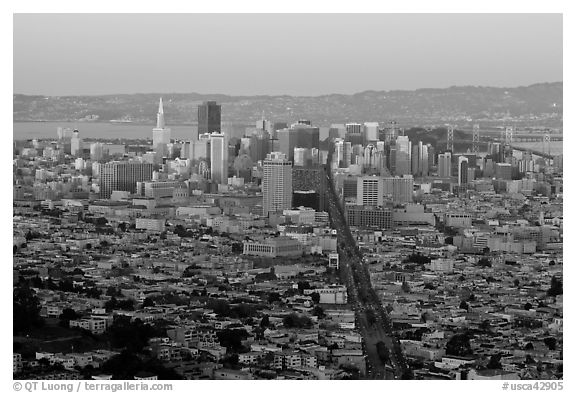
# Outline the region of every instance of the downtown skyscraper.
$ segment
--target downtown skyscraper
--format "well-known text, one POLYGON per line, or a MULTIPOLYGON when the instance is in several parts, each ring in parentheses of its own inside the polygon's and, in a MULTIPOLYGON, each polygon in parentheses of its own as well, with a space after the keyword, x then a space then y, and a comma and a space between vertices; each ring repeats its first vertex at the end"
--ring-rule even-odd
POLYGON ((288 160, 285 154, 281 152, 273 152, 268 154, 263 164, 262 192, 263 196, 263 215, 266 216, 271 212, 277 212, 292 208, 292 162, 288 160))
POLYGON ((205 133, 210 133, 214 132, 219 133, 221 132, 221 105, 219 105, 214 101, 207 101, 202 104, 198 106, 198 135, 205 133))
POLYGON ((157 116, 157 123, 155 128, 153 128, 153 148, 155 149, 159 147, 165 146, 170 143, 171 137, 171 130, 165 127, 164 111, 162 98, 160 98, 157 116))
POLYGON ((228 181, 228 139, 226 135, 222 133, 209 133, 210 149, 210 166, 211 178, 214 183, 226 185, 228 181))

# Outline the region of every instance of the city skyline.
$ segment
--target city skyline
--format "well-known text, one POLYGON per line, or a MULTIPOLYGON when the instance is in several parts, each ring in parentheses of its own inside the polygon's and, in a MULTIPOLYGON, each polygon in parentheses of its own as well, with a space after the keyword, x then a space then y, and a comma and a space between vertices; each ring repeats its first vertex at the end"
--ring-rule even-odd
POLYGON ((239 15, 221 14, 185 15, 163 14, 150 15, 116 14, 14 14, 14 92, 23 94, 74 95, 124 94, 151 92, 199 92, 212 94, 317 96, 327 94, 351 94, 369 90, 404 90, 469 85, 510 87, 562 80, 562 14, 247 14, 239 15), (184 52, 178 48, 189 40, 195 40, 195 50, 184 52), (151 47, 164 62, 147 62, 151 47), (210 39, 203 45, 193 38, 207 32, 210 39), (92 34, 104 22, 108 28, 97 35, 92 34), (299 30, 282 28, 298 22, 299 30), (37 25, 51 26, 38 34, 37 25), (282 43, 282 51, 275 49, 275 42, 282 43), (211 61, 199 61, 196 53, 211 61), (158 28, 148 29, 151 22, 158 28), (40 64, 43 72, 38 74, 40 64))
POLYGON ((452 380, 494 380, 503 390, 562 390, 565 347, 563 339, 564 208, 562 40, 563 14, 14 14, 14 91, 50 91, 53 96, 13 94, 12 187, 12 249, 13 357, 13 389, 32 391, 40 379, 44 390, 107 390, 124 380, 123 389, 178 391, 184 380, 278 380, 281 386, 288 380, 439 380, 447 383, 431 390, 452 391, 452 380), (210 91, 216 94, 117 94, 109 91, 210 91), (91 92, 66 97, 62 92, 91 92))

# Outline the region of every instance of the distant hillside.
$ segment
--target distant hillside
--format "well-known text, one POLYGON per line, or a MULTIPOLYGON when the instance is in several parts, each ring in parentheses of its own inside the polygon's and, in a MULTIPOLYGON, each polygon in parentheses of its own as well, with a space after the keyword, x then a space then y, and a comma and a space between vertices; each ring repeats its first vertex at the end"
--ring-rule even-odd
POLYGON ((238 122, 255 121, 263 115, 270 120, 291 122, 299 118, 306 118, 318 125, 359 121, 386 121, 395 120, 400 123, 423 124, 463 123, 477 121, 486 124, 501 122, 562 127, 563 87, 562 81, 513 88, 476 87, 469 86, 440 89, 420 89, 413 91, 367 91, 352 95, 335 94, 313 97, 271 96, 245 96, 207 95, 194 93, 180 94, 162 94, 158 93, 122 95, 57 97, 14 95, 14 121, 56 121, 77 120, 93 115, 98 116, 98 121, 129 119, 135 122, 152 124, 155 120, 158 98, 163 96, 167 124, 194 124, 197 119, 197 105, 206 100, 215 100, 222 104, 222 120, 226 122, 238 122))

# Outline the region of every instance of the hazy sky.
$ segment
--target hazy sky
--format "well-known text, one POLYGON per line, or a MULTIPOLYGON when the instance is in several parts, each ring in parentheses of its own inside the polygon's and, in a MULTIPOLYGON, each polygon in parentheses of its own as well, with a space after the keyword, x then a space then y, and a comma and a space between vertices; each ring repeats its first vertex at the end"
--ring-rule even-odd
POLYGON ((333 93, 354 93, 367 90, 415 89, 425 87, 446 87, 454 85, 515 86, 544 82, 562 81, 562 14, 148 14, 15 14, 14 19, 14 93, 64 95, 169 92, 221 93, 235 95, 271 94, 314 95, 333 93))

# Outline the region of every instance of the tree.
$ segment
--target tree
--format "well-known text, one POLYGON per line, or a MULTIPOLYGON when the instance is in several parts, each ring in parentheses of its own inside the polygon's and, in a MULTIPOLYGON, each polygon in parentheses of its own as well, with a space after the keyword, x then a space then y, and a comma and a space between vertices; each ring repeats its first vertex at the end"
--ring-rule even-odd
POLYGON ((276 302, 281 300, 280 294, 276 292, 270 292, 268 295, 268 302, 271 303, 276 302))
POLYGON ((221 345, 227 348, 232 350, 237 351, 242 347, 242 341, 248 337, 248 332, 244 329, 224 329, 217 332, 217 336, 219 341, 221 345))
POLYGON ((313 315, 319 318, 321 318, 320 319, 325 317, 324 309, 320 306, 315 306, 312 312, 312 316, 313 315))
POLYGON ((262 318, 260 322, 260 327, 265 328, 269 326, 270 324, 269 318, 268 314, 265 314, 262 318))
POLYGON ((533 307, 531 303, 527 302, 524 306, 524 309, 527 311, 532 309, 533 307))
POLYGON ((502 369, 502 366, 500 362, 501 358, 501 355, 499 354, 495 354, 491 356, 487 366, 488 369, 502 369))
POLYGON ((481 267, 488 267, 488 268, 492 267, 492 265, 491 261, 487 258, 483 257, 478 261, 477 265, 481 267))
POLYGON ((473 353, 470 343, 470 336, 468 332, 464 333, 460 333, 456 334, 447 342, 446 347, 446 354, 450 355, 463 356, 467 356, 473 353))
POLYGON ((404 293, 410 293, 411 290, 409 284, 407 282, 403 282, 401 288, 404 293))
POLYGON ((316 304, 318 304, 320 301, 320 294, 316 292, 312 292, 314 293, 310 294, 311 298, 312 301, 316 304))
POLYGON ((146 297, 143 302, 142 308, 143 306, 143 308, 147 307, 151 307, 155 305, 154 301, 149 297, 146 297))
POLYGON ((548 290, 547 292, 548 296, 554 296, 554 297, 562 294, 563 292, 563 285, 561 280, 560 280, 555 276, 553 276, 551 280, 551 286, 548 290))
POLYGON ((296 285, 298 285, 298 289, 300 294, 303 294, 303 291, 306 289, 310 289, 310 284, 306 281, 301 281, 296 285))
POLYGON ((467 302, 463 300, 463 302, 462 300, 459 306, 460 309, 463 309, 467 311, 469 310, 469 306, 467 302))
POLYGON ((62 312, 59 317, 60 320, 59 325, 63 327, 68 327, 69 325, 69 321, 78 319, 80 317, 74 310, 70 308, 65 308, 62 312))
POLYGON ((527 351, 534 350, 534 346, 533 346, 532 342, 528 342, 525 346, 524 350, 529 350, 527 351))
POLYGON ((556 348, 557 342, 555 338, 553 337, 548 337, 543 340, 543 341, 546 346, 551 350, 555 350, 556 348))
POLYGON ((520 283, 519 279, 517 277, 513 282, 515 287, 519 287, 520 283))
POLYGON ((13 294, 13 328, 14 334, 26 332, 30 331, 32 328, 42 326, 44 320, 39 316, 40 308, 40 303, 33 290, 28 287, 15 287, 13 294))
POLYGON ((285 317, 284 316, 283 322, 284 326, 288 328, 308 328, 312 326, 312 321, 307 317, 303 315, 300 315, 296 313, 292 313, 285 317))
POLYGON ((489 331, 491 326, 490 320, 486 319, 480 323, 479 328, 484 331, 489 331))

